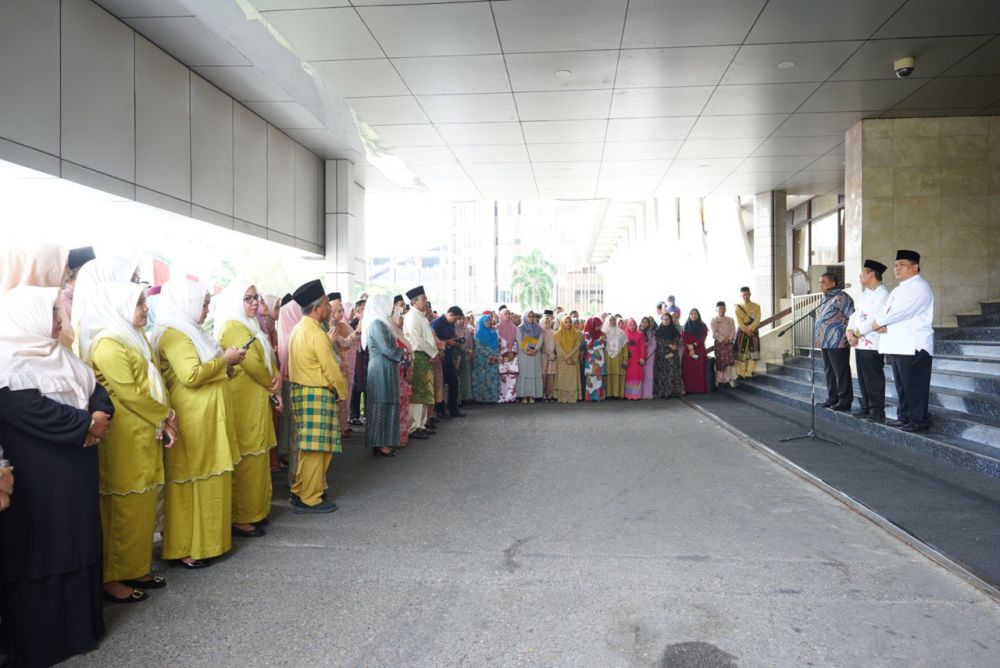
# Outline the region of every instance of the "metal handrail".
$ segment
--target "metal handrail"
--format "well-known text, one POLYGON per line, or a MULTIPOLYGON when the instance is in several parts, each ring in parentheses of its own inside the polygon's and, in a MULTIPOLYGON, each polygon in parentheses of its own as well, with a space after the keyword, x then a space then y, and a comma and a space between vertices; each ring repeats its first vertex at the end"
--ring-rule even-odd
MULTIPOLYGON (((796 324, 792 329, 792 347, 793 351, 801 349, 805 350, 814 347, 813 319, 807 318, 796 324)), ((812 293, 804 295, 797 295, 792 297, 792 321, 796 321, 818 305, 823 299, 823 293, 812 293)))

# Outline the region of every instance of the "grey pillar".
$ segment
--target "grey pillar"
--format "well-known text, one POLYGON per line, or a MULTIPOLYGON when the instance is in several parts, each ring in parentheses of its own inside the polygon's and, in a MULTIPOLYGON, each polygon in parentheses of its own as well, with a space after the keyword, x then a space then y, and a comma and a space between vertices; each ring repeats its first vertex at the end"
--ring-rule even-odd
POLYGON ((348 160, 327 160, 326 164, 325 235, 326 258, 329 266, 325 283, 326 289, 339 291, 343 294, 345 303, 356 298, 362 291, 367 280, 364 232, 364 189, 355 182, 355 165, 348 160))
POLYGON ((786 193, 782 191, 770 191, 756 194, 754 200, 754 251, 755 285, 753 289, 754 300, 761 305, 763 319, 769 317, 780 309, 780 300, 789 296, 788 247, 786 217, 786 193))

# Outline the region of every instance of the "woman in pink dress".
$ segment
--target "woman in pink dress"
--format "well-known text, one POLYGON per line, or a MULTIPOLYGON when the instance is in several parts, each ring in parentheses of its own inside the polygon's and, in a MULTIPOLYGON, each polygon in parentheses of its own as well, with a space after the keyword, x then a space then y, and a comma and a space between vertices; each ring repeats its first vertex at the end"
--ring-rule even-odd
POLYGON ((348 385, 347 396, 338 399, 339 416, 342 438, 346 438, 352 435, 352 430, 349 423, 350 417, 350 400, 355 373, 355 366, 357 355, 360 345, 360 332, 353 329, 348 322, 343 321, 345 310, 341 302, 338 300, 333 303, 332 315, 328 323, 329 330, 328 335, 334 348, 334 352, 348 385))
POLYGON ((643 335, 645 346, 645 362, 643 366, 644 372, 642 386, 641 399, 653 399, 654 365, 654 361, 656 349, 655 324, 651 318, 644 316, 640 322, 639 330, 643 335))
POLYGON ((642 333, 638 331, 638 325, 634 319, 628 319, 626 332, 628 351, 628 361, 625 371, 625 381, 624 394, 626 399, 633 400, 638 400, 642 398, 643 383, 645 376, 645 338, 642 333))
POLYGON ((410 421, 409 408, 412 395, 412 349, 405 337, 402 330, 404 303, 402 297, 397 295, 390 320, 397 347, 403 351, 403 358, 399 365, 400 427, 400 437, 399 448, 408 446, 410 421))

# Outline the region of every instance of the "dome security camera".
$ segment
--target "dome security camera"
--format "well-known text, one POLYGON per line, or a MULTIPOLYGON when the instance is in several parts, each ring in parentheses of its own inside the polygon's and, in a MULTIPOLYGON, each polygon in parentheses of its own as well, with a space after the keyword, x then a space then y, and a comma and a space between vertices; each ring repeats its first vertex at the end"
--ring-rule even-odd
POLYGON ((895 61, 893 66, 896 78, 903 79, 909 77, 915 69, 915 60, 911 57, 905 57, 907 58, 902 58, 895 61))

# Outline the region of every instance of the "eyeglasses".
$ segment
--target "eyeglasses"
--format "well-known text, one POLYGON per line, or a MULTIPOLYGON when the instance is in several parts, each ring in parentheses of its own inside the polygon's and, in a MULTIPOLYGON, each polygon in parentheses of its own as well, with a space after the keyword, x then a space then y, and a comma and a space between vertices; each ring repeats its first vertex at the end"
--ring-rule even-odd
POLYGON ((249 304, 255 302, 261 302, 263 298, 259 295, 244 296, 243 302, 249 304))

